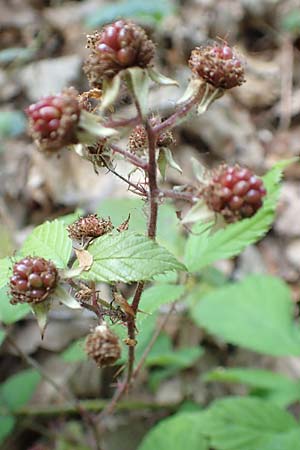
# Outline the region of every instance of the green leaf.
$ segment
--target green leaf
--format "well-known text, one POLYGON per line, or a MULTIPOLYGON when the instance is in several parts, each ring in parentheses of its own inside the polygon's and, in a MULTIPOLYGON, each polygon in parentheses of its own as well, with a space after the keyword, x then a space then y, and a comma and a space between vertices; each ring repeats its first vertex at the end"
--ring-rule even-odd
POLYGON ((290 10, 284 15, 283 16, 281 22, 281 27, 282 27, 284 31, 286 31, 290 33, 294 33, 296 35, 299 33, 300 29, 300 12, 298 8, 296 9, 290 10))
POLYGON ((101 202, 97 210, 97 214, 101 217, 110 217, 113 224, 116 228, 118 226, 127 219, 130 213, 129 230, 144 233, 146 232, 146 214, 144 210, 145 204, 143 201, 135 198, 122 198, 120 199, 108 199, 101 202))
POLYGON ((182 348, 175 351, 172 347, 171 339, 165 335, 161 335, 154 345, 145 362, 146 366, 174 367, 178 370, 187 368, 193 366, 196 361, 203 355, 204 351, 200 346, 196 347, 192 347, 182 348), (164 345, 164 340, 166 341, 164 345))
POLYGON ((270 438, 268 442, 263 444, 263 446, 261 446, 256 450, 294 450, 298 448, 299 447, 300 437, 300 430, 299 428, 295 428, 281 435, 277 435, 277 434, 270 438))
POLYGON ((244 281, 226 286, 207 294, 191 311, 191 315, 197 324, 204 327, 210 332, 227 341, 255 351, 272 355, 300 355, 300 333, 293 320, 293 313, 294 307, 289 289, 285 283, 273 276, 248 276, 244 281))
POLYGON ((33 313, 34 314, 38 324, 39 330, 40 328, 41 340, 42 338, 43 340, 48 321, 48 314, 51 308, 52 304, 52 300, 49 298, 42 302, 35 304, 33 304, 31 308, 33 313))
POLYGON ((85 351, 84 350, 84 341, 83 339, 79 339, 70 345, 61 355, 64 361, 72 363, 73 362, 79 362, 83 361, 87 359, 87 355, 85 351))
POLYGON ((148 70, 148 73, 152 81, 160 85, 164 86, 168 86, 172 85, 175 86, 179 86, 179 83, 175 80, 168 77, 158 71, 154 67, 150 67, 146 70, 148 70))
POLYGON ((3 405, 10 410, 13 411, 25 405, 31 398, 41 378, 39 373, 35 370, 29 369, 20 372, 8 378, 1 386, 1 397, 3 405))
POLYGON ((275 210, 280 190, 279 182, 282 176, 282 169, 295 160, 282 161, 273 167, 266 175, 263 179, 267 190, 267 195, 264 201, 263 207, 251 218, 242 220, 233 224, 228 225, 225 229, 222 229, 211 235, 211 229, 205 229, 205 224, 201 223, 196 225, 193 230, 195 232, 189 236, 186 247, 185 261, 187 266, 190 271, 198 271, 204 267, 218 260, 232 257, 237 255, 249 245, 254 243, 263 237, 266 233, 274 220, 275 210))
POLYGON ((237 368, 227 369, 216 369, 206 374, 204 378, 207 381, 216 381, 230 383, 246 384, 251 390, 251 394, 265 398, 275 403, 279 406, 284 407, 296 402, 300 397, 299 383, 285 376, 278 373, 260 369, 237 368))
POLYGON ((139 104, 142 116, 145 117, 148 112, 148 99, 149 93, 150 81, 147 70, 137 67, 133 67, 125 70, 128 75, 128 85, 134 97, 139 104))
MULTIPOLYGON (((147 217, 146 213, 147 209, 147 205, 141 200, 133 198, 125 198, 123 199, 114 199, 104 200, 100 205, 97 211, 100 217, 106 217, 110 216, 113 224, 116 226, 120 225, 128 216, 130 213, 129 230, 141 233, 146 233, 147 227, 147 217)), ((165 247, 176 256, 178 257, 182 255, 184 246, 184 239, 182 234, 180 233, 179 224, 175 209, 171 203, 165 203, 160 206, 158 213, 157 236, 157 242, 165 247)))
POLYGON ((21 250, 21 254, 24 256, 40 256, 53 261, 58 268, 64 268, 66 267, 70 257, 72 249, 72 242, 68 235, 67 231, 63 222, 59 220, 55 220, 51 222, 48 221, 34 229, 32 233, 28 236, 21 250))
POLYGON ((121 82, 121 77, 119 74, 112 77, 114 78, 108 79, 104 79, 102 89, 103 93, 101 98, 100 111, 104 111, 113 104, 116 100, 118 96, 120 90, 121 82))
POLYGON ((101 117, 82 109, 80 115, 79 127, 83 130, 80 135, 81 139, 80 140, 81 143, 93 143, 93 137, 100 138, 110 138, 117 135, 118 131, 114 129, 103 126, 100 121, 101 117))
POLYGON ((6 285, 7 285, 9 279, 12 273, 12 266, 13 264, 11 258, 7 257, 6 258, 0 259, 0 289, 6 285))
POLYGON ((184 270, 184 266, 180 263, 165 249, 146 237, 133 232, 126 231, 118 234, 107 234, 96 239, 89 248, 89 252, 93 255, 93 263, 89 271, 83 272, 79 278, 90 280, 109 282, 121 281, 125 282, 149 280, 158 274, 174 270, 184 270))
POLYGON ((30 307, 26 304, 21 304, 11 305, 9 297, 7 291, 7 287, 5 287, 0 290, 0 321, 7 325, 11 324, 21 319, 27 315, 30 311, 30 307))
MULTIPOLYGON (((0 114, 0 139, 6 137, 17 136, 24 132, 26 128, 26 119, 24 114, 20 111, 2 111, 0 114)), ((1 51, 0 53, 0 60, 1 58, 1 51)))
POLYGON ((84 210, 80 208, 78 208, 72 213, 68 214, 58 217, 57 220, 62 222, 65 225, 63 226, 67 226, 71 224, 75 221, 80 217, 84 215, 84 210))
POLYGON ((278 373, 260 369, 239 368, 235 368, 227 369, 221 368, 223 369, 216 369, 208 373, 204 377, 205 381, 217 381, 233 383, 246 384, 246 385, 254 388, 267 389, 269 390, 284 389, 291 386, 296 386, 296 383, 291 379, 285 376, 278 373))
POLYGON ((161 421, 153 428, 150 431, 142 441, 137 450, 180 450, 184 449, 193 450, 208 450, 209 446, 207 440, 204 438, 201 423, 202 425, 202 420, 203 414, 198 412, 192 413, 182 413, 161 421))
POLYGON ((79 302, 73 297, 69 291, 60 285, 58 285, 55 290, 51 295, 51 300, 57 300, 62 304, 71 309, 80 309, 82 308, 79 302))
POLYGON ((181 285, 163 284, 158 284, 160 285, 155 285, 145 290, 142 294, 139 308, 143 311, 148 313, 152 313, 158 309, 161 305, 173 302, 179 299, 184 293, 185 287, 181 285))
POLYGON ((278 445, 286 440, 290 442, 291 436, 296 432, 299 434, 300 429, 293 416, 271 403, 260 399, 233 397, 229 397, 215 402, 205 414, 206 418, 203 425, 203 430, 211 440, 210 445, 216 450, 267 450, 292 450, 291 447, 282 446, 278 445))
POLYGON ((8 415, 4 415, 0 414, 0 445, 12 431, 15 425, 15 420, 13 416, 8 415))

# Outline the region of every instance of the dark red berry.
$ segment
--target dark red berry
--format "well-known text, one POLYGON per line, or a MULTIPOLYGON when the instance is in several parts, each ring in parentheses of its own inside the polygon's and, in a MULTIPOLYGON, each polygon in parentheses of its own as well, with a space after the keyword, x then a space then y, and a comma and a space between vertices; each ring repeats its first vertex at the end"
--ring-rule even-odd
POLYGON ((105 78, 111 78, 122 70, 129 67, 140 67, 145 68, 150 65, 154 55, 154 46, 153 41, 149 40, 145 32, 142 28, 130 21, 118 20, 117 22, 107 25, 99 32, 87 36, 87 46, 91 51, 85 63, 84 70, 89 80, 90 84, 94 87, 101 87, 105 78))
POLYGON ((12 297, 11 302, 12 304, 23 303, 39 303, 47 299, 47 298, 53 291, 57 285, 58 277, 57 269, 52 262, 38 257, 26 257, 14 264, 13 269, 13 274, 10 279, 10 292, 12 297))
POLYGON ((193 50, 189 61, 189 65, 194 74, 209 83, 216 88, 229 89, 240 85, 245 81, 244 76, 244 65, 236 52, 232 48, 227 45, 222 45, 216 44, 212 46, 198 47, 193 50))
POLYGON ((26 113, 29 118, 29 130, 32 137, 36 142, 40 149, 46 151, 57 151, 65 146, 79 142, 78 141, 76 134, 78 124, 81 110, 81 106, 78 99, 78 92, 72 88, 70 88, 57 95, 53 96, 47 96, 36 103, 31 105, 26 109, 26 113))
POLYGON ((202 189, 201 193, 204 197, 209 208, 214 211, 223 215, 224 219, 228 222, 233 222, 244 218, 253 216, 262 205, 262 200, 266 193, 266 189, 264 188, 263 181, 254 174, 248 168, 242 168, 237 165, 230 167, 223 165, 217 169, 213 175, 209 185, 202 189))

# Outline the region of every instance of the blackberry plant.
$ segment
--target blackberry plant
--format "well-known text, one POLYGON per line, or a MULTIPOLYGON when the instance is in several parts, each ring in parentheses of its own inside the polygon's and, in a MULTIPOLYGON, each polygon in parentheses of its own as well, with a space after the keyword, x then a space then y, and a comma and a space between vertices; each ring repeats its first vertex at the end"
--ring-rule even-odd
MULTIPOLYGON (((68 150, 91 162, 91 170, 105 170, 120 178, 139 199, 117 204, 110 200, 95 213, 54 220, 36 227, 13 258, 0 259, 1 318, 6 327, 1 337, 9 339, 8 326, 28 314, 30 310, 35 314, 43 337, 46 329, 49 311, 59 302, 69 307, 92 312, 94 316, 93 330, 87 337, 84 351, 67 352, 64 358, 82 358, 86 353, 100 367, 117 364, 124 365, 125 373, 119 381, 113 397, 100 416, 91 415, 79 401, 72 406, 94 430, 96 422, 113 411, 120 400, 131 388, 144 365, 159 365, 164 357, 169 361, 173 370, 190 367, 205 351, 198 346, 173 353, 169 350, 153 349, 168 318, 174 310, 178 301, 186 302, 190 318, 198 325, 226 341, 263 353, 300 355, 300 334, 292 319, 290 294, 284 283, 272 277, 250 277, 239 283, 205 281, 208 292, 202 288, 206 268, 220 259, 236 256, 246 247, 263 237, 273 223, 283 168, 293 161, 280 162, 261 178, 246 167, 221 165, 211 170, 197 167, 195 179, 186 184, 166 189, 161 181, 169 167, 182 171, 171 153, 175 141, 171 130, 193 113, 202 114, 229 89, 239 86, 246 81, 244 60, 227 44, 196 47, 189 60, 190 79, 185 92, 177 101, 173 113, 163 118, 149 109, 148 100, 152 81, 161 87, 179 84, 158 72, 155 66, 155 45, 142 28, 130 21, 120 20, 87 37, 88 55, 83 68, 92 89, 80 94, 73 87, 46 97, 27 108, 29 131, 40 152, 56 154, 68 150), (125 118, 118 115, 119 98, 125 93, 131 99, 133 114, 125 118), (135 181, 118 173, 118 159, 125 160, 139 176, 135 181), (169 311, 155 331, 155 323, 159 307, 169 303, 169 311), (98 287, 101 282, 110 286, 111 296, 103 299, 98 287), (146 220, 140 220, 134 215, 137 207, 146 211, 146 220), (128 144, 124 146, 118 142, 126 138, 128 144), (176 201, 177 211, 171 204, 176 201)), ((149 434, 139 448, 147 450, 160 443, 160 448, 176 448, 230 450, 290 449, 287 443, 299 438, 299 429, 289 414, 262 401, 236 398, 218 402, 207 411, 171 418, 184 430, 179 439, 171 434, 167 422, 149 434), (231 433, 225 426, 233 422, 231 433), (262 431, 261 423, 266 423, 266 432, 262 431), (242 442, 248 431, 251 438, 242 442), (278 447, 271 446, 278 437, 278 447), (275 428, 269 425, 274 418, 275 428)), ((14 427, 14 407, 5 412, 7 433, 14 427)), ((95 448, 100 449, 100 438, 96 436, 95 448)))

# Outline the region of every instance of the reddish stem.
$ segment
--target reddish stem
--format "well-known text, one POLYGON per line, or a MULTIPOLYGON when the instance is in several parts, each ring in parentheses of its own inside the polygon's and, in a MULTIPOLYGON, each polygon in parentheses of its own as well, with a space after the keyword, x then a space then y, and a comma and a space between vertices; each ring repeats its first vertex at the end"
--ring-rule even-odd
POLYGON ((110 119, 106 121, 105 126, 111 128, 117 128, 134 126, 140 123, 140 121, 139 116, 134 117, 129 119, 122 119, 116 120, 110 119))
POLYGON ((197 202, 198 198, 193 193, 183 192, 171 190, 159 190, 158 192, 158 196, 159 198, 163 198, 165 197, 179 200, 183 200, 188 202, 193 203, 197 202))
POLYGON ((166 130, 174 128, 179 122, 182 119, 189 113, 192 108, 198 104, 202 96, 202 92, 200 88, 198 95, 196 95, 189 100, 181 106, 171 115, 164 121, 153 128, 153 132, 157 135, 159 135, 166 130))
POLYGON ((110 144, 110 148, 116 153, 118 153, 122 155, 135 166, 140 168, 144 170, 147 170, 148 168, 148 163, 144 159, 140 158, 126 150, 121 148, 114 144, 110 144))

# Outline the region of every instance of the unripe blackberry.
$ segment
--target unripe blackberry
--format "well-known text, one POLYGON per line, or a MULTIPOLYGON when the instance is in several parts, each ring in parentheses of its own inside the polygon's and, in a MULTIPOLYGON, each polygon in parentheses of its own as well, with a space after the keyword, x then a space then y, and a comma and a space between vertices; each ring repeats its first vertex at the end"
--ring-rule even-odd
POLYGON ((43 302, 53 291, 57 285, 58 279, 58 273, 54 264, 50 261, 40 257, 26 257, 15 263, 13 267, 13 274, 10 279, 10 294, 12 295, 11 304, 24 303, 30 303, 34 304, 43 302))
POLYGON ((154 55, 155 47, 153 43, 147 36, 143 29, 131 21, 119 20, 111 24, 107 25, 99 32, 87 36, 87 48, 92 50, 86 61, 84 66, 84 70, 92 87, 101 87, 104 78, 111 78, 125 68, 134 67, 138 67, 145 68, 150 65, 154 55))
POLYGON ((99 237, 113 230, 113 226, 110 219, 98 218, 97 214, 91 214, 85 217, 81 217, 72 224, 67 227, 68 233, 70 238, 74 240, 81 241, 86 239, 90 239, 99 237))
POLYGON ((221 165, 215 172, 208 186, 203 189, 202 194, 209 208, 215 212, 222 214, 226 222, 234 222, 241 219, 252 217, 261 207, 263 203, 262 200, 266 193, 262 180, 255 175, 251 170, 239 166, 229 167, 226 165, 221 165))
POLYGON ((204 46, 195 48, 192 52, 189 61, 189 65, 194 74, 209 83, 216 88, 229 89, 240 85, 245 81, 244 76, 244 64, 236 52, 230 47, 227 44, 223 45, 214 44, 213 46, 204 46))
POLYGON ((79 101, 77 91, 70 87, 59 94, 45 97, 36 103, 31 105, 26 109, 26 113, 29 118, 29 132, 40 148, 42 150, 51 152, 55 152, 68 145, 77 143, 78 141, 76 134, 82 106, 79 101))
POLYGON ((112 365, 120 358, 121 354, 121 349, 119 341, 117 335, 112 332, 105 323, 103 323, 95 328, 87 337, 85 346, 86 352, 90 357, 94 359, 98 367, 104 367, 112 365))

